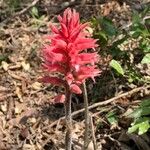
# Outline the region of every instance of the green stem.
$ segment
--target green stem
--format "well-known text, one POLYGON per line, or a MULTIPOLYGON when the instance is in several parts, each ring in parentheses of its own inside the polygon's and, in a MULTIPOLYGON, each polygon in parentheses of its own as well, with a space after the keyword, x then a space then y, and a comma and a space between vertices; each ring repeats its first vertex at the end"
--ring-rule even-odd
POLYGON ((87 94, 86 85, 87 84, 83 83, 83 91, 84 101, 85 115, 85 126, 84 141, 84 150, 87 150, 89 142, 89 132, 90 120, 89 116, 88 103, 88 98, 87 94))
POLYGON ((67 132, 66 130, 65 145, 65 150, 71 150, 72 140, 72 124, 71 109, 71 93, 68 85, 66 88, 66 95, 65 108, 65 112, 66 124, 67 132))

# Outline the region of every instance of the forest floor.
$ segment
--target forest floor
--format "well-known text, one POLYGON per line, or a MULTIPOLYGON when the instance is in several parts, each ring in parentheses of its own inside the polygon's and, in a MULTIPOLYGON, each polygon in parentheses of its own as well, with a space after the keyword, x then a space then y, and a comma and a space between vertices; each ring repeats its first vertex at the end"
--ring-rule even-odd
MULTIPOLYGON (((111 18, 116 26, 121 27, 130 24, 132 9, 139 9, 140 5, 143 1, 133 2, 125 0, 125 2, 119 1, 102 0, 101 3, 88 0, 89 1, 69 1, 65 2, 61 0, 35 0, 20 1, 19 5, 15 6, 4 1, 0 0, 0 73, 0 150, 64 150, 64 138, 65 132, 64 111, 63 104, 52 104, 51 100, 61 89, 55 87, 50 85, 44 85, 38 82, 38 78, 42 76, 41 63, 42 61, 40 55, 44 35, 50 33, 49 24, 51 22, 56 22, 57 15, 62 13, 67 7, 75 8, 80 14, 82 20, 88 20, 94 16, 98 17, 101 15, 111 18)), ((125 114, 133 110, 145 97, 149 97, 150 90, 144 85, 138 86, 133 84, 129 85, 123 80, 119 78, 116 79, 112 78, 108 65, 111 58, 109 56, 105 58, 102 58, 100 67, 101 67, 102 72, 101 76, 97 78, 95 84, 91 81, 87 82, 87 87, 89 98, 90 110, 98 150, 150 150, 150 134, 148 133, 141 136, 134 134, 128 134, 127 130, 131 123, 131 119, 125 117, 125 114), (109 122, 109 119, 116 119, 113 123, 109 122), (112 111, 112 114, 107 114, 112 111)), ((72 105, 73 119, 73 149, 76 150, 81 149, 83 143, 84 123, 83 100, 82 96, 77 96, 73 95, 72 105)), ((89 146, 89 150, 93 150, 92 141, 89 146)))

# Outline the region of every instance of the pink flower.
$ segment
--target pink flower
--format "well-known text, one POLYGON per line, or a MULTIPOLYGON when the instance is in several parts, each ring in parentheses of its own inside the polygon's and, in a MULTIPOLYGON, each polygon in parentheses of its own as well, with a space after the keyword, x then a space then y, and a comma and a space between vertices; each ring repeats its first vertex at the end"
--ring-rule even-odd
POLYGON ((65 101, 65 95, 64 94, 60 94, 55 97, 54 98, 54 102, 52 102, 56 104, 57 103, 64 103, 65 101))
MULTIPOLYGON (((60 27, 57 27, 52 24, 50 26, 52 33, 52 35, 48 36, 47 40, 48 39, 50 44, 45 45, 43 49, 43 59, 44 57, 43 69, 47 71, 48 72, 57 72, 62 74, 63 78, 62 79, 54 77, 50 77, 46 76, 40 80, 45 83, 50 83, 59 86, 61 85, 65 87, 69 86, 70 90, 72 93, 81 94, 82 92, 80 88, 80 86, 86 79, 91 78, 94 80, 94 77, 99 75, 100 71, 97 67, 95 63, 97 63, 99 59, 97 52, 87 53, 87 49, 91 49, 97 47, 96 40, 89 37, 89 35, 84 29, 90 25, 87 23, 80 23, 79 17, 79 13, 77 13, 74 9, 72 10, 69 8, 64 11, 63 16, 58 15, 59 24, 60 22, 60 27)), ((56 101, 59 102, 63 102, 65 98, 64 99, 64 95, 59 95, 56 101)))

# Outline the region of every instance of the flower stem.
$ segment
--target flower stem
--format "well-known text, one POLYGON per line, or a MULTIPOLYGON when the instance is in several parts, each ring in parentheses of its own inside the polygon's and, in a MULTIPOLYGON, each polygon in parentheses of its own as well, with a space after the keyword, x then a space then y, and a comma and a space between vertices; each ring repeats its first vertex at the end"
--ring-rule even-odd
POLYGON ((85 126, 84 141, 84 150, 87 150, 89 142, 89 132, 90 120, 89 116, 88 103, 88 99, 86 87, 85 81, 83 84, 83 91, 84 101, 85 115, 85 126))
POLYGON ((71 93, 68 85, 66 88, 66 95, 65 108, 65 112, 66 124, 67 132, 66 130, 65 145, 65 150, 71 150, 72 140, 72 124, 71 109, 71 93))

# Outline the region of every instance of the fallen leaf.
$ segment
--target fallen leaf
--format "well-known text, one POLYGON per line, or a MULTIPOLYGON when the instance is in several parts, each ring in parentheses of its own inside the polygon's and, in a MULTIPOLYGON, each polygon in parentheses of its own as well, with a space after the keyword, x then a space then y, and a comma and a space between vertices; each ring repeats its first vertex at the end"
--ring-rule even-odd
POLYGON ((32 88, 35 90, 40 90, 42 88, 42 84, 38 82, 34 82, 32 85, 32 88))
POLYGON ((35 146, 30 144, 24 144, 23 146, 23 150, 35 150, 35 146))
POLYGON ((17 107, 15 107, 14 112, 15 110, 15 114, 20 114, 22 110, 17 107))
POLYGON ((38 114, 38 112, 34 109, 26 109, 26 111, 21 113, 20 116, 16 117, 18 118, 14 118, 10 120, 9 119, 9 124, 10 126, 14 126, 20 124, 26 124, 28 119, 34 115, 38 114))
POLYGON ((7 110, 7 104, 5 103, 6 104, 0 105, 0 108, 2 112, 6 112, 7 110))
POLYGON ((22 93, 19 87, 16 87, 16 91, 15 92, 18 97, 20 102, 23 102, 22 93))
POLYGON ((34 124, 36 123, 36 118, 32 117, 33 118, 29 118, 28 121, 29 123, 34 124))
POLYGON ((25 139, 28 137, 29 133, 29 132, 28 128, 23 128, 20 132, 21 137, 25 139))
POLYGON ((9 64, 7 62, 3 61, 1 63, 3 69, 6 71, 8 70, 9 64))
POLYGON ((24 60, 21 64, 23 68, 25 71, 29 71, 30 67, 30 64, 25 62, 24 60))

